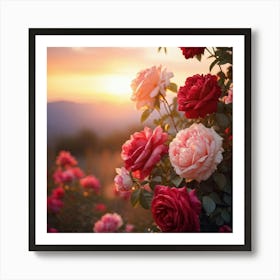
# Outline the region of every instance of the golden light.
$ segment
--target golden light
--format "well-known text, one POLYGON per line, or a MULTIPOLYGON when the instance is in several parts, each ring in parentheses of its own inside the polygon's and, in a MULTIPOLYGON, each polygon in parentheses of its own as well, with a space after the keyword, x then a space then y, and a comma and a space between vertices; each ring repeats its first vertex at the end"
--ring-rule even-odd
POLYGON ((102 92, 106 93, 107 97, 108 97, 113 101, 129 101, 131 96, 131 91, 132 93, 130 86, 132 79, 132 78, 127 76, 121 75, 103 75, 105 76, 100 76, 98 80, 99 80, 98 86, 102 92))

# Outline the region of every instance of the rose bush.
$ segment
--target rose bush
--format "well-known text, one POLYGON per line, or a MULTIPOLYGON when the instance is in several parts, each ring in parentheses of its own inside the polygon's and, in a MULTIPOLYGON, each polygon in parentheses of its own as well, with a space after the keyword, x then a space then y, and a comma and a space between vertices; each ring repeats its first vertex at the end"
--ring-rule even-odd
POLYGON ((195 57, 200 61, 202 56, 206 51, 211 55, 207 58, 212 60, 209 67, 209 73, 197 74, 186 78, 184 84, 177 89, 177 85, 169 81, 171 75, 162 80, 158 71, 153 67, 141 71, 132 83, 132 100, 136 102, 137 109, 147 107, 141 117, 141 123, 145 122, 152 115, 155 128, 145 126, 143 131, 132 134, 129 140, 124 143, 121 154, 124 164, 125 172, 118 168, 115 183, 117 190, 129 190, 131 203, 135 207, 139 205, 146 209, 150 209, 156 227, 151 226, 151 231, 174 232, 220 232, 224 232, 232 226, 232 132, 232 48, 181 47, 182 54, 188 59, 195 57), (173 91, 176 95, 172 100, 167 94, 167 90, 173 91), (159 117, 154 117, 158 111, 159 117), (126 178, 129 183, 126 188, 126 178), (162 82, 162 88, 158 86, 162 82))

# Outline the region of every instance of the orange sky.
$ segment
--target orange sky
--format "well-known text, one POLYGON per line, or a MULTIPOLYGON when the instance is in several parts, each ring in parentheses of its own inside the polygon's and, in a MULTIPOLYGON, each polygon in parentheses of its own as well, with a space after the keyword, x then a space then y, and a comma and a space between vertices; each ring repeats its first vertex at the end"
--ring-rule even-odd
POLYGON ((48 80, 48 102, 65 100, 84 103, 89 102, 105 101, 126 103, 130 101, 131 93, 130 83, 136 76, 137 72, 155 65, 162 65, 175 74, 171 81, 178 84, 178 86, 183 85, 186 78, 195 74, 204 74, 208 73, 209 61, 205 58, 208 56, 207 51, 201 63, 194 59, 186 60, 182 54, 180 48, 167 48, 167 55, 162 51, 158 53, 157 47, 151 48, 100 48, 94 47, 90 48, 75 48, 49 47, 47 55, 48 63, 47 68, 48 80))

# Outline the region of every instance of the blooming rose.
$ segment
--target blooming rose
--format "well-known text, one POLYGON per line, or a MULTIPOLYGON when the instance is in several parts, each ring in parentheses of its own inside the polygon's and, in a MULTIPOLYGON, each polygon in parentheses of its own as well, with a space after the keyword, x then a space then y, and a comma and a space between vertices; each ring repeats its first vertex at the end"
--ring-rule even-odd
POLYGON ((162 156, 168 152, 168 146, 164 143, 167 141, 168 137, 167 133, 163 132, 162 128, 159 126, 152 130, 151 128, 145 127, 143 131, 137 132, 130 136, 130 139, 123 144, 122 149, 121 156, 125 164, 125 168, 129 171, 135 172, 134 176, 136 176, 143 179, 150 174, 153 168, 160 160, 162 156))
POLYGON ((56 162, 57 165, 65 167, 66 166, 75 166, 77 165, 77 161, 76 160, 70 153, 70 152, 65 151, 61 151, 57 157, 56 162))
POLYGON ((56 197, 55 197, 51 195, 47 199, 47 208, 50 212, 57 213, 58 213, 63 206, 64 205, 63 201, 62 201, 56 197))
POLYGON ((95 223, 94 228, 93 227, 94 232, 99 233, 115 232, 123 225, 123 221, 120 215, 119 215, 115 213, 112 214, 108 213, 104 215, 103 215, 100 220, 95 223))
POLYGON ((77 167, 71 168, 71 167, 64 170, 64 172, 60 167, 58 168, 57 168, 53 175, 54 182, 57 184, 62 183, 70 183, 76 179, 79 179, 84 176, 84 175, 83 171, 79 168, 77 167))
POLYGON ((162 71, 162 66, 154 66, 144 70, 138 73, 136 78, 132 81, 131 85, 132 91, 133 89, 133 94, 131 99, 136 102, 137 109, 139 109, 146 106, 150 108, 154 108, 156 98, 159 94, 166 95, 166 87, 170 84, 170 80, 173 76, 173 72, 167 72, 165 68, 162 71))
POLYGON ((87 176, 81 179, 80 182, 81 186, 86 189, 91 189, 95 191, 95 192, 99 192, 99 191, 101 187, 99 180, 94 176, 92 175, 88 176, 87 176))
POLYGON ((115 185, 118 191, 128 191, 132 189, 133 183, 129 173, 124 167, 120 168, 116 168, 116 171, 118 175, 116 175, 114 179, 115 185))
POLYGON ((196 55, 199 55, 204 53, 205 47, 180 47, 181 50, 183 55, 184 55, 186 59, 192 58, 196 55))
POLYGON ((219 228, 219 232, 224 233, 231 233, 232 232, 232 228, 227 225, 224 225, 219 228))
POLYGON ((53 188, 52 195, 54 197, 60 199, 64 197, 65 192, 63 188, 62 187, 58 187, 54 189, 53 188))
POLYGON ((135 227, 133 227, 135 226, 131 224, 127 224, 125 228, 125 232, 129 233, 133 232, 135 227))
POLYGON ((233 102, 233 91, 232 86, 228 91, 228 95, 223 97, 223 100, 225 104, 229 104, 233 102))
POLYGON ((169 187, 160 185, 155 186, 154 196, 151 204, 152 214, 154 219, 157 225, 158 225, 162 232, 200 232, 200 226, 199 215, 201 211, 201 203, 196 195, 195 190, 188 192, 186 187, 180 188, 169 187))
POLYGON ((193 179, 199 182, 208 179, 212 173, 216 170, 217 166, 223 159, 222 153, 223 151, 222 144, 223 138, 216 133, 213 128, 207 128, 202 124, 193 123, 190 127, 178 132, 176 136, 169 145, 169 151, 170 161, 175 170, 178 175, 189 180, 193 179))
POLYGON ((206 115, 217 111, 217 106, 218 100, 221 94, 221 89, 217 82, 217 77, 211 74, 203 75, 196 74, 196 75, 187 78, 184 86, 180 87, 178 93, 178 110, 185 112, 185 116, 188 118, 192 118, 205 117, 206 115))
POLYGON ((78 167, 73 167, 75 168, 71 168, 71 170, 75 178, 78 179, 82 178, 84 176, 84 172, 78 167))

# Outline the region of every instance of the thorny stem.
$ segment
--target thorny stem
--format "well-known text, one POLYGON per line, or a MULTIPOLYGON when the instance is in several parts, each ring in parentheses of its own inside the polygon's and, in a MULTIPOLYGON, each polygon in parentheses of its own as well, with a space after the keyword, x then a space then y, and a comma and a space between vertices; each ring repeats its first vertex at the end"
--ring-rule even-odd
POLYGON ((177 128, 174 120, 172 116, 172 115, 168 102, 165 97, 161 94, 160 94, 163 99, 163 102, 165 109, 169 115, 170 118, 177 133, 178 133, 178 129, 177 128))

